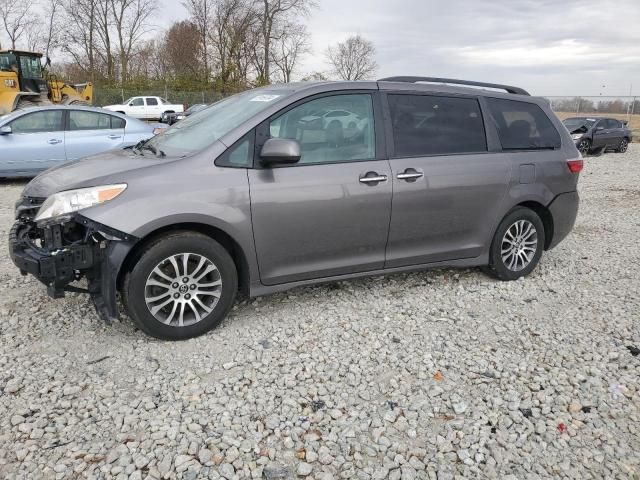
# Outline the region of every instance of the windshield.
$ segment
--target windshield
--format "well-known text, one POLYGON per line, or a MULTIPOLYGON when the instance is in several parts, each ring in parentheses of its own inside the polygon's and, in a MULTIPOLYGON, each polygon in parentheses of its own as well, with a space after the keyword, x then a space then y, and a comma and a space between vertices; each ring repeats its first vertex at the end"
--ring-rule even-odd
POLYGON ((571 131, 579 128, 585 126, 589 128, 595 124, 596 119, 583 118, 570 118, 563 121, 563 123, 568 130, 571 131))
POLYGON ((186 118, 150 140, 147 145, 169 156, 185 156, 202 150, 210 146, 223 136, 275 102, 290 94, 290 91, 278 90, 271 91, 259 90, 249 90, 249 91, 235 95, 221 101, 186 118))
POLYGON ((20 64, 21 74, 24 78, 31 79, 42 79, 42 67, 39 58, 34 56, 26 56, 20 55, 20 64))

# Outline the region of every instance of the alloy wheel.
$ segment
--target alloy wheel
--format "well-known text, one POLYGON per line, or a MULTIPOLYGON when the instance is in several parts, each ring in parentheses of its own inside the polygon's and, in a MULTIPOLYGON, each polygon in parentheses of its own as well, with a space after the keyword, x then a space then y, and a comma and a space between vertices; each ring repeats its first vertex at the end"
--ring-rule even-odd
POLYGON ((585 155, 589 153, 590 147, 590 143, 588 140, 584 139, 585 140, 580 141, 577 147, 581 154, 585 155))
POLYGON ((180 327, 193 325, 209 315, 215 308, 220 298, 222 291, 222 279, 219 270, 211 260, 201 255, 193 253, 179 253, 171 256, 158 263, 148 276, 145 286, 145 301, 148 309, 155 319, 167 325, 180 327))
POLYGON ((538 235, 535 226, 529 220, 518 220, 507 229, 503 237, 501 244, 501 256, 504 264, 510 271, 520 271, 525 269, 532 261, 536 254, 538 242, 538 235))
POLYGON ((619 146, 618 151, 622 153, 626 152, 628 147, 628 140, 625 138, 623 138, 619 146))

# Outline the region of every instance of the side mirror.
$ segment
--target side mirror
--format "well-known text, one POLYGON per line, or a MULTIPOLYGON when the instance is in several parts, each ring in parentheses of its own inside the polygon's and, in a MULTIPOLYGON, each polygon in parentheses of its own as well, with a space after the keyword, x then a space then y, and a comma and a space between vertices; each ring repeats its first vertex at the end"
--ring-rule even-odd
POLYGON ((260 153, 261 163, 267 166, 278 164, 293 164, 298 162, 301 157, 301 151, 299 143, 295 140, 283 138, 270 138, 265 143, 262 148, 260 153))
POLYGON ((12 127, 10 126, 3 126, 1 127, 0 128, 0 135, 7 135, 12 133, 12 127))
POLYGON ((129 106, 134 106, 133 102, 132 102, 127 105, 129 106))

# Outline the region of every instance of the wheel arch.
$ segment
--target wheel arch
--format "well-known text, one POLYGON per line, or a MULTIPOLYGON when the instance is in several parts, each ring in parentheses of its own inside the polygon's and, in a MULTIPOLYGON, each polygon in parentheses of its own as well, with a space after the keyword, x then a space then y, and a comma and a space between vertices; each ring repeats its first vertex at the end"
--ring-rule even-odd
POLYGON ((554 232, 554 223, 552 214, 548 208, 539 202, 532 200, 528 200, 515 205, 517 206, 525 207, 535 212, 541 220, 543 224, 545 232, 545 240, 544 247, 546 251, 551 244, 554 232))
POLYGON ((184 231, 200 233, 207 236, 221 244, 230 254, 235 265, 238 275, 238 290, 248 296, 251 279, 249 264, 247 256, 240 244, 233 237, 223 230, 217 227, 203 223, 191 222, 182 222, 163 226, 149 232, 144 237, 140 238, 128 253, 123 262, 117 276, 117 287, 119 291, 122 287, 125 275, 131 270, 144 251, 145 247, 151 242, 158 238, 166 235, 172 233, 184 231))

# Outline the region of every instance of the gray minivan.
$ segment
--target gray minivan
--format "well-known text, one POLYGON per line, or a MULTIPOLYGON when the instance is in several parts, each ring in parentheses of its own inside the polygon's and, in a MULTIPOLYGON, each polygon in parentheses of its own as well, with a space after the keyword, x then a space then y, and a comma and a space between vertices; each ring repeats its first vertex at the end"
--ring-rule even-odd
POLYGON ((532 272, 544 251, 557 245, 572 229, 580 202, 576 190, 582 159, 566 129, 550 110, 549 103, 514 86, 427 77, 395 77, 373 82, 320 82, 269 86, 234 95, 191 116, 157 136, 126 151, 106 153, 51 169, 28 183, 16 208, 16 222, 10 233, 10 256, 23 274, 31 273, 46 285, 52 298, 63 297, 66 290, 89 292, 100 316, 107 320, 118 318, 116 295, 119 291, 128 314, 143 331, 158 338, 181 339, 201 335, 224 320, 239 290, 252 297, 314 283, 441 266, 480 266, 501 280, 514 280, 532 272), (86 289, 74 283, 85 277, 86 289))

